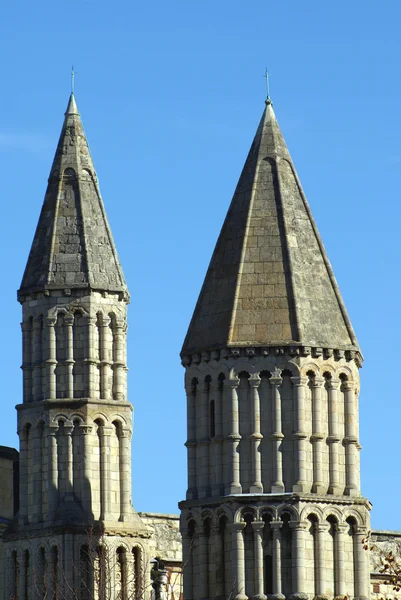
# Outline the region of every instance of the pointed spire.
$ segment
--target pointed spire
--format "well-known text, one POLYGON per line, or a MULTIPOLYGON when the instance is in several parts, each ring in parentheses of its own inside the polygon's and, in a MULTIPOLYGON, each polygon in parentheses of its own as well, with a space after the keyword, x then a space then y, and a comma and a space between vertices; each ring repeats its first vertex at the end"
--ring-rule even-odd
POLYGON ((79 115, 79 113, 76 102, 75 97, 73 92, 71 92, 67 108, 65 113, 66 117, 68 115, 79 115))
POLYGON ((97 290, 128 294, 126 285, 101 197, 95 171, 74 95, 71 92, 61 133, 49 178, 48 185, 42 209, 19 293, 19 298, 31 292, 55 289, 86 288, 97 290))
POLYGON ((274 113, 272 104, 269 98, 240 178, 213 254, 181 354, 185 354, 233 346, 299 345, 343 349, 358 349, 358 345, 330 264, 274 113))

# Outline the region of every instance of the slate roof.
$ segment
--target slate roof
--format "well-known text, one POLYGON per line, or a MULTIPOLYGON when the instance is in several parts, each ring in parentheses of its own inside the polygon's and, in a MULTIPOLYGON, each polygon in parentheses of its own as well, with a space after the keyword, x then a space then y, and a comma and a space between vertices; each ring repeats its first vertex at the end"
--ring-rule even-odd
POLYGON ((182 355, 226 347, 285 345, 299 345, 358 350, 358 344, 330 264, 273 110, 272 103, 268 100, 214 251, 182 350, 182 355))
POLYGON ((75 99, 71 93, 65 116, 64 122, 50 174, 46 194, 20 289, 19 296, 36 291, 56 289, 85 288, 96 290, 127 293, 127 289, 100 193, 97 178, 75 99))

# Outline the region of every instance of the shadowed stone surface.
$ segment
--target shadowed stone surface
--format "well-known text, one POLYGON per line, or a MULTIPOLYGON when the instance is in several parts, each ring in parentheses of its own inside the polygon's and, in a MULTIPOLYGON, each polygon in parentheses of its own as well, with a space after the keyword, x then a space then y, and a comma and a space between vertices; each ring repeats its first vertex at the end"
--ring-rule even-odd
POLYGON ((69 101, 62 130, 48 182, 48 187, 19 293, 21 295, 27 292, 50 289, 83 288, 127 293, 125 281, 103 205, 91 156, 73 93, 69 101))
POLYGON ((335 348, 357 349, 358 345, 329 262, 270 102, 268 102, 241 175, 209 266, 206 276, 182 350, 184 354, 228 346, 297 344, 335 348))

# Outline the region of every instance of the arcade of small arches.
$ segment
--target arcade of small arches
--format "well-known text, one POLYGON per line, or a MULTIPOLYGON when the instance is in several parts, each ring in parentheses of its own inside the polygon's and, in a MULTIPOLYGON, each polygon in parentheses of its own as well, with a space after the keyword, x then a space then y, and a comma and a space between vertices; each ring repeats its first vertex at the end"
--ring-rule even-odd
POLYGON ((59 307, 46 316, 42 314, 35 317, 31 315, 25 318, 22 324, 23 340, 23 378, 24 402, 33 402, 46 399, 67 398, 83 398, 124 400, 126 396, 126 320, 112 311, 105 313, 98 311, 95 316, 90 316, 84 308, 68 309, 59 307))
POLYGON ((272 366, 270 370, 250 371, 237 367, 227 372, 203 371, 189 368, 186 379, 188 426, 188 485, 187 500, 237 493, 261 493, 300 492, 354 496, 359 494, 358 392, 354 374, 349 368, 342 366, 334 370, 331 364, 318 370, 315 365, 304 365, 301 372, 296 365, 289 362, 282 368, 272 366))
POLYGON ((49 426, 39 417, 36 422, 24 421, 19 424, 21 481, 20 490, 20 506, 19 515, 21 523, 46 521, 54 519, 61 501, 66 498, 77 500, 83 511, 83 518, 90 522, 94 520, 127 520, 132 513, 131 500, 131 475, 130 452, 131 428, 126 419, 118 414, 110 415, 108 420, 103 414, 90 419, 76 414, 68 415, 55 415, 49 426))
POLYGON ((89 537, 85 542, 75 543, 70 553, 62 554, 61 547, 57 542, 42 544, 33 549, 25 544, 20 548, 10 547, 6 554, 8 580, 6 583, 9 597, 15 600, 29 600, 33 598, 45 598, 51 600, 57 600, 71 596, 71 589, 74 590, 73 597, 77 600, 106 600, 111 597, 121 600, 138 600, 144 597, 145 578, 144 567, 144 554, 141 546, 118 541, 110 545, 103 541, 96 544, 89 537))
POLYGON ((196 511, 192 510, 183 515, 182 527, 184 560, 187 564, 184 581, 184 597, 189 599, 200 598, 263 598, 274 593, 274 598, 283 599, 294 594, 305 594, 310 597, 346 597, 363 598, 368 597, 368 557, 362 542, 368 530, 364 515, 353 508, 343 508, 327 507, 324 511, 320 506, 308 505, 299 511, 293 506, 282 505, 278 507, 266 506, 249 506, 239 509, 234 513, 226 505, 214 511, 208 509, 196 511))

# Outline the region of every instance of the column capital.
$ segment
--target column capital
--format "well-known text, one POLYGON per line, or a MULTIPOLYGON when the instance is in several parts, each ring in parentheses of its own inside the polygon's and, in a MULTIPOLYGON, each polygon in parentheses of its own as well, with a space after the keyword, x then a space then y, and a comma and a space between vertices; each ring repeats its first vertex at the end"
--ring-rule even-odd
POLYGON ((102 320, 100 324, 100 327, 109 327, 109 326, 111 322, 111 318, 109 316, 105 315, 103 315, 102 318, 102 320))
POLYGON ((355 383, 347 380, 342 382, 342 386, 345 392, 346 391, 354 391, 355 389, 355 383))
POLYGON ((88 435, 92 433, 93 428, 92 426, 84 425, 80 425, 79 428, 82 435, 88 435))
POLYGON ((316 528, 318 532, 323 533, 329 530, 330 526, 331 525, 327 522, 320 522, 316 524, 316 528))
POLYGON ((332 377, 331 377, 326 380, 326 384, 327 383, 329 389, 336 390, 338 390, 340 386, 340 380, 332 377))
POLYGON ((49 316, 45 318, 45 323, 47 327, 54 327, 57 321, 57 317, 55 316, 49 316))
POLYGON ((269 382, 273 385, 277 386, 281 384, 282 383, 282 379, 281 374, 282 374, 282 370, 276 367, 273 371, 270 378, 269 377, 269 382))
POLYGON ((343 524, 337 523, 335 525, 335 531, 340 534, 345 534, 348 528, 347 524, 343 524))
POLYGON ((195 532, 198 537, 206 537, 206 534, 205 529, 203 524, 201 525, 197 525, 195 528, 195 532))
POLYGON ((68 313, 64 315, 64 322, 67 326, 72 327, 74 323, 74 314, 72 313, 68 313))
POLYGON ((237 377, 230 378, 227 380, 227 384, 230 389, 237 389, 240 383, 240 379, 237 377))
POLYGON ((196 392, 196 383, 192 381, 185 385, 185 389, 187 396, 194 396, 196 392))
POLYGON ((362 536, 367 536, 368 533, 368 529, 364 526, 356 526, 355 525, 354 530, 355 535, 362 536))
POLYGON ((122 438, 130 440, 131 440, 132 436, 132 430, 125 428, 123 428, 120 430, 119 437, 122 438))
POLYGON ((253 521, 251 524, 252 527, 254 531, 263 531, 263 530, 265 526, 265 522, 263 521, 253 521))
POLYGON ((109 426, 104 426, 104 425, 99 428, 102 432, 103 436, 108 437, 109 437, 112 435, 113 431, 114 428, 109 426))
POLYGON ((23 332, 27 332, 31 331, 32 327, 32 325, 31 321, 22 321, 21 324, 21 329, 23 332))
POLYGON ((275 530, 279 530, 282 527, 283 523, 281 520, 272 520, 271 522, 270 520, 270 525, 271 529, 275 530))
POLYGON ((258 388, 261 382, 261 377, 260 379, 259 374, 252 374, 248 381, 249 381, 249 386, 252 388, 258 388))
POLYGON ((293 376, 292 378, 291 376, 291 381, 294 387, 306 387, 308 380, 308 378, 304 376, 293 376))
POLYGON ((312 379, 311 383, 313 388, 318 388, 318 389, 323 387, 326 381, 323 377, 317 376, 316 376, 312 379))

